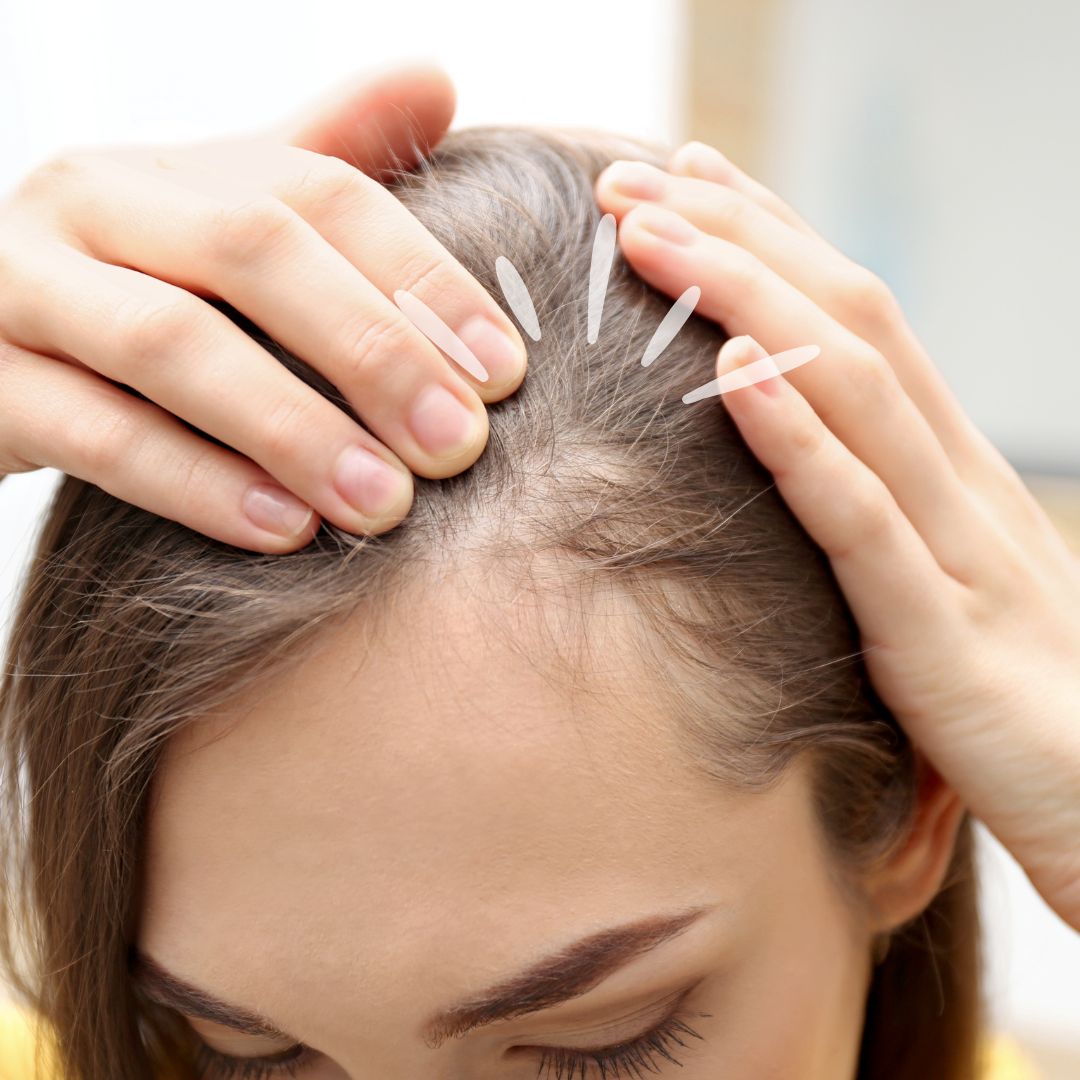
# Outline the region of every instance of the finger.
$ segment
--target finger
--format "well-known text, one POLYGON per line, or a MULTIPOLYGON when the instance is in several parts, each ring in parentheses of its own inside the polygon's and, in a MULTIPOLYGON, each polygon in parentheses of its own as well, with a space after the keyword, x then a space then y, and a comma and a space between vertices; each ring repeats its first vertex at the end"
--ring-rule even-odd
POLYGON ((379 180, 399 169, 410 169, 440 141, 451 124, 456 105, 456 93, 452 82, 444 70, 433 64, 409 64, 360 74, 340 83, 290 117, 274 126, 267 134, 272 141, 339 158, 379 180))
POLYGON ((0 372, 0 397, 6 404, 0 419, 0 447, 16 446, 20 456, 37 466, 52 467, 94 484, 118 498, 228 544, 269 553, 286 552, 308 544, 320 525, 311 508, 284 490, 253 463, 193 433, 165 410, 125 392, 85 369, 8 345, 0 372))
POLYGON ((645 162, 616 162, 598 177, 597 188, 602 207, 620 219, 643 200, 679 214, 702 231, 743 247, 838 321, 887 356, 906 392, 919 408, 951 458, 961 465, 972 456, 969 444, 972 426, 942 375, 912 335, 894 297, 880 279, 842 254, 811 230, 802 231, 740 191, 705 179, 670 175, 645 162))
MULTIPOLYGON (((482 400, 468 383, 480 383, 451 369, 443 353, 386 296, 306 221, 270 194, 229 207, 199 193, 105 163, 93 165, 96 186, 107 178, 111 195, 92 197, 76 213, 87 248, 99 259, 130 266, 183 287, 197 278, 338 387, 373 434, 416 473, 437 479, 457 473, 475 462, 487 440, 487 416, 482 400), (141 220, 153 221, 152 227, 138 227, 141 220)), ((397 288, 423 290, 424 269, 417 264, 397 288)), ((355 179, 383 191, 376 183, 349 168, 355 179)))
MULTIPOLYGON (((215 204, 243 205, 251 201, 251 191, 267 192, 298 213, 389 298, 407 290, 438 316, 440 333, 430 338, 458 363, 466 379, 485 402, 500 400, 517 389, 524 376, 528 355, 517 328, 484 288, 390 191, 341 161, 291 146, 263 146, 254 152, 232 143, 208 160, 205 156, 183 160, 182 186, 200 191, 215 204), (442 339, 453 342, 448 350, 442 339)), ((191 291, 203 290, 202 283, 190 283, 191 291)), ((109 191, 115 191, 117 182, 109 181, 109 191)))
POLYGON ((888 317, 903 317, 885 284, 811 230, 802 231, 738 189, 706 179, 671 174, 648 163, 636 161, 616 161, 597 178, 597 190, 606 208, 620 219, 634 206, 646 200, 679 214, 700 229, 745 247, 845 325, 877 346, 874 335, 880 335, 888 317), (880 286, 881 296, 872 294, 875 285, 880 286))
POLYGON ((824 239, 785 201, 768 187, 746 173, 717 149, 694 139, 675 149, 665 168, 672 174, 699 178, 737 191, 795 230, 825 243, 824 239))
MULTIPOLYGON (((923 643, 933 628, 945 625, 951 611, 961 610, 952 595, 965 587, 946 574, 921 536, 881 478, 842 443, 783 373, 723 395, 724 404, 756 458, 770 471, 783 498, 814 541, 825 551, 866 642, 900 648, 923 643)), ((716 358, 718 374, 769 355, 768 351, 751 338, 740 336, 727 342, 716 358)), ((799 370, 810 368, 826 359, 824 355, 799 370)))
POLYGON ((741 247, 697 230, 677 214, 643 203, 626 215, 620 228, 620 242, 642 277, 663 291, 697 285, 702 289, 696 311, 722 323, 733 334, 751 334, 770 354, 807 344, 819 345, 824 356, 791 372, 789 377, 834 434, 883 481, 945 570, 963 582, 992 573, 995 528, 984 510, 961 481, 938 439, 881 354, 822 310, 805 295, 741 247), (684 242, 666 239, 650 229, 674 224, 684 242), (971 534, 983 536, 982 544, 970 544, 971 534))
POLYGON ((468 380, 485 402, 500 400, 519 388, 526 370, 527 354, 523 338, 508 316, 480 284, 390 191, 338 163, 300 149, 287 147, 282 149, 287 158, 271 184, 273 194, 309 222, 386 296, 393 297, 405 290, 434 312, 479 361, 489 376, 488 380, 468 380))
POLYGON ((314 388, 305 384, 218 310, 170 284, 126 268, 99 262, 71 249, 43 244, 28 254, 20 270, 24 288, 33 295, 33 304, 8 295, 0 296, 0 323, 20 346, 36 351, 79 358, 91 370, 140 392, 156 404, 251 459, 279 483, 340 528, 357 533, 379 532, 401 520, 412 503, 413 474, 368 432, 314 388))
POLYGON ((803 223, 778 197, 734 167, 714 149, 695 143, 676 152, 671 161, 694 175, 673 176, 644 162, 616 162, 598 177, 597 189, 601 207, 620 219, 644 198, 682 215, 700 229, 745 248, 886 357, 906 391, 927 420, 960 476, 1022 541, 1043 547, 1057 543, 1052 525, 1012 465, 971 420, 907 322, 893 295, 878 277, 843 254, 803 223))
MULTIPOLYGON (((248 202, 252 191, 269 192, 298 213, 389 298, 406 289, 439 317, 441 336, 432 339, 445 350, 442 340, 451 334, 456 348, 449 351, 484 402, 500 400, 519 388, 527 366, 527 352, 519 330, 485 289, 389 190, 338 160, 292 146, 264 145, 254 151, 239 144, 228 144, 208 159, 205 155, 183 159, 182 183, 219 203, 228 192, 231 204, 248 202), (484 370, 476 379, 470 374, 477 365, 484 370)), ((201 282, 184 283, 193 291, 205 291, 201 282)))
MULTIPOLYGON (((499 400, 516 390, 524 377, 527 355, 520 333, 492 297, 389 190, 339 160, 289 146, 267 146, 253 152, 231 147, 214 156, 212 166, 204 160, 185 159, 175 185, 139 170, 117 168, 112 161, 87 161, 88 178, 81 193, 69 198, 67 216, 80 222, 80 235, 98 257, 121 259, 194 292, 212 290, 230 301, 283 344, 314 365, 325 352, 298 337, 289 324, 291 310, 311 313, 311 288, 318 288, 324 308, 329 301, 316 271, 301 263, 285 276, 275 270, 280 254, 239 238, 245 249, 240 258, 214 244, 213 229, 227 227, 231 211, 259 213, 251 192, 280 200, 352 264, 339 288, 355 289, 355 274, 360 270, 365 293, 378 307, 401 291, 409 291, 435 312, 451 333, 455 348, 449 352, 469 384, 484 401, 499 400), (186 221, 199 235, 171 229, 164 241, 181 248, 178 256, 130 226, 131 211, 143 211, 159 228, 168 228, 169 215, 183 213, 187 201, 186 221), (254 283, 247 299, 232 264, 248 269, 247 246, 262 260, 270 281, 254 283), (124 213, 97 210, 103 188, 114 202, 122 195, 124 213), (223 266, 207 265, 215 253, 224 257, 223 266)), ((401 330, 430 361, 440 356, 418 328, 402 323, 401 330)), ((355 306, 351 292, 339 317, 355 327, 355 306)), ((340 273, 344 264, 319 245, 310 228, 303 231, 340 273)), ((400 319, 400 313, 389 309, 382 317, 400 319)), ((267 214, 276 210, 269 200, 267 214)))

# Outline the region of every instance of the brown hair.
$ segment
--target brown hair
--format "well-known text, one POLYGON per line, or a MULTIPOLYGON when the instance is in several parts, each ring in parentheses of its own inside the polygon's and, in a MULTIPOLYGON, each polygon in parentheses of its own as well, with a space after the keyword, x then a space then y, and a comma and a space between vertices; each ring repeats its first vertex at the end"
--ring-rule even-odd
MULTIPOLYGON (((474 467, 445 481, 417 479, 414 507, 402 525, 379 537, 356 537, 325 522, 310 546, 275 557, 230 547, 115 498, 94 485, 67 475, 53 497, 17 607, 0 694, 5 798, 4 956, 19 989, 54 1027, 68 1080, 143 1080, 187 1059, 179 1026, 137 996, 128 976, 138 906, 141 822, 161 746, 181 726, 258 683, 262 672, 301 660, 320 628, 364 602, 387 600, 415 566, 482 535, 484 557, 510 562, 523 553, 558 553, 563 571, 585 581, 630 583, 672 698, 694 762, 718 781, 761 790, 798 754, 813 753, 815 807, 844 878, 904 840, 919 779, 914 748, 867 681, 855 625, 822 551, 808 538, 716 399, 684 406, 680 395, 710 378, 723 329, 695 315, 652 367, 639 363, 652 332, 673 301, 642 282, 616 251, 597 344, 585 340, 589 259, 599 216, 591 185, 605 164, 621 156, 664 164, 660 147, 601 133, 489 127, 452 132, 419 168, 388 181, 406 205, 500 302, 495 258, 508 256, 529 286, 542 330, 520 391, 489 407, 490 443, 474 467)), ((922 914, 894 932, 869 986, 859 1080, 973 1080, 980 1027, 979 950, 971 821, 965 811, 945 885, 922 914)), ((212 300, 290 370, 358 419, 336 388, 222 301, 212 300)))

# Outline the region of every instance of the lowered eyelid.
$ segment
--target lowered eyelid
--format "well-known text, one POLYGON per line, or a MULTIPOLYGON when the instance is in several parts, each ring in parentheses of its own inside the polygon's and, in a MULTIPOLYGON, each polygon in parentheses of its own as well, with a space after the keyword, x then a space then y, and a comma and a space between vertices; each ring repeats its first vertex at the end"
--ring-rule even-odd
POLYGON ((185 1020, 197 1037, 218 1053, 240 1057, 253 1057, 273 1055, 290 1049, 297 1044, 291 1039, 276 1039, 244 1033, 219 1023, 184 1015, 185 1020))

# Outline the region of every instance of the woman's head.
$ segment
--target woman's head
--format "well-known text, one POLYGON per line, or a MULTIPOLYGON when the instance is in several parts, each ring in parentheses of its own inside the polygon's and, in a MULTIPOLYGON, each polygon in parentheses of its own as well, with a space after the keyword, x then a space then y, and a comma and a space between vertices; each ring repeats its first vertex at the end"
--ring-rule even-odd
MULTIPOLYGON (((639 361, 669 304, 616 256, 596 344, 586 342, 589 255, 598 218, 591 181, 616 156, 663 162, 654 147, 600 135, 476 128, 451 134, 422 167, 393 181, 404 203, 497 298, 496 258, 508 256, 529 286, 542 331, 521 390, 489 408, 490 445, 471 470, 445 481, 417 479, 415 505, 402 526, 377 538, 354 537, 326 524, 310 546, 284 557, 235 550, 66 477, 54 500, 15 620, 3 697, 10 822, 22 831, 12 856, 27 876, 8 883, 12 917, 29 937, 26 987, 55 1025, 76 1080, 134 1080, 191 1057, 191 1028, 218 1050, 251 1059, 307 1043, 321 1053, 269 1072, 248 1064, 234 1075, 309 1079, 426 1076, 582 1076, 567 1056, 633 1039, 675 1014, 682 1026, 618 1064, 585 1066, 585 1080, 649 1071, 707 1078, 971 1077, 979 1006, 970 822, 951 792, 925 767, 866 681, 856 629, 829 569, 715 400, 684 406, 680 395, 709 378, 722 329, 694 316, 651 368, 639 361), (284 1036, 245 1034, 206 1019, 209 994, 272 1023, 284 1036), (176 1002, 191 1024, 160 1004, 183 981, 204 992, 176 1002)), ((356 416, 334 387, 221 302, 217 303, 302 378, 356 416)))

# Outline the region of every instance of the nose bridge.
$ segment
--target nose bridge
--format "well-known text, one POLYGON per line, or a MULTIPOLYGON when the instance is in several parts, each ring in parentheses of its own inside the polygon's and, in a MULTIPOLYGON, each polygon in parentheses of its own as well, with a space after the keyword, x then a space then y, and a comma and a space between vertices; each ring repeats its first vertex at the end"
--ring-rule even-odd
POLYGON ((331 1080, 501 1080, 506 1075, 490 1068, 486 1072, 479 1059, 469 1052, 469 1047, 451 1040, 434 1049, 424 1044, 415 1033, 402 1034, 375 1030, 362 1034, 358 1033, 350 1048, 347 1059, 343 1058, 344 1069, 340 1076, 334 1072, 331 1080))
MULTIPOLYGON (((327 1074, 327 1080, 488 1080, 488 1075, 475 1071, 469 1071, 460 1063, 452 1064, 450 1058, 439 1062, 430 1057, 425 1061, 422 1055, 413 1054, 411 1060, 399 1055, 378 1055, 362 1054, 354 1059, 352 1064, 341 1073, 327 1074)), ((431 1051, 424 1052, 432 1056, 431 1051)), ((321 1074, 316 1075, 322 1080, 321 1074)))

